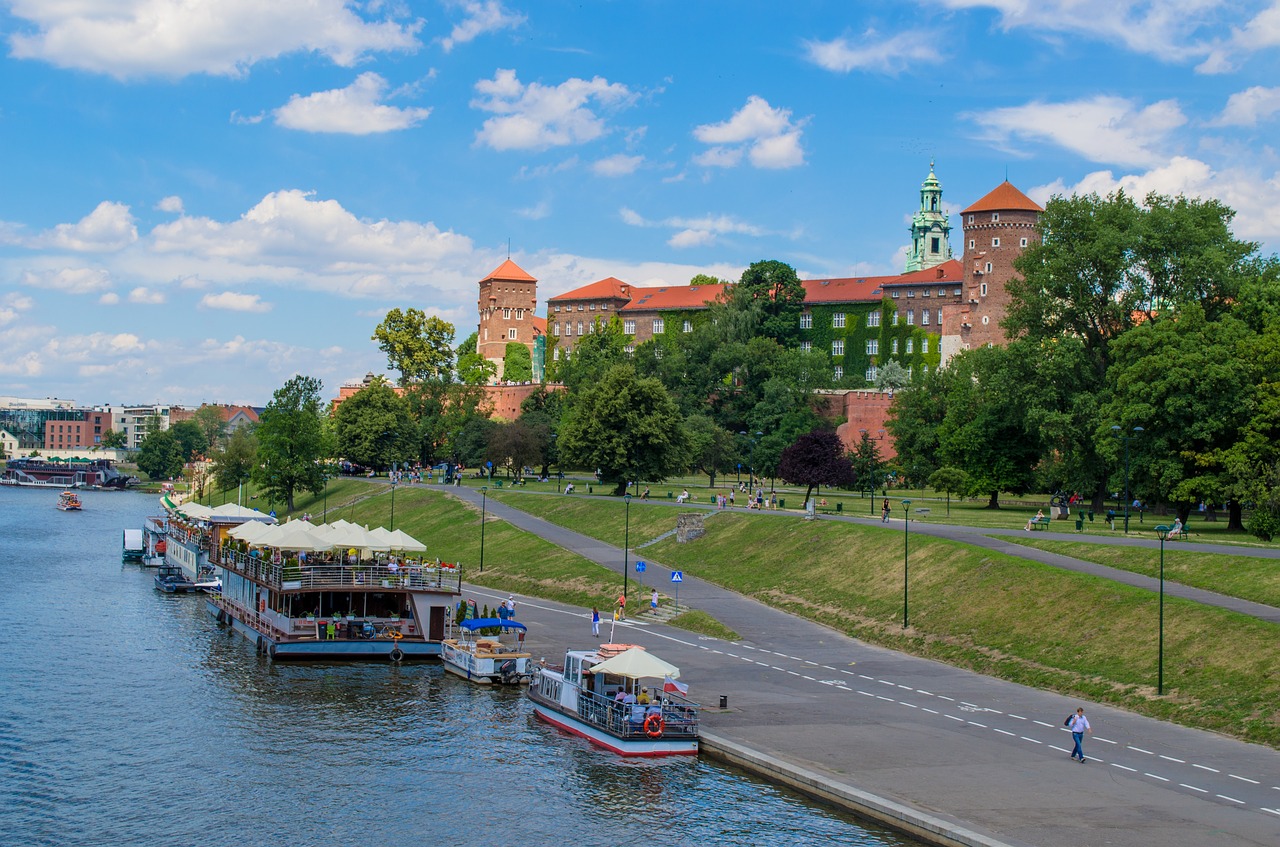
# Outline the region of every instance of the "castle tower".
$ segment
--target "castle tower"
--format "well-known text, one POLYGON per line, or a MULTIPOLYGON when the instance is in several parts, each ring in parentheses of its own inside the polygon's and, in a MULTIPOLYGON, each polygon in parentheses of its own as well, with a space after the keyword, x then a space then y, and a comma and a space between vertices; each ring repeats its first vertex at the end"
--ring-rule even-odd
POLYGON ((1007 284, 1017 273, 1012 265, 1025 249, 1041 240, 1038 226, 1042 208, 1006 180, 982 198, 961 212, 965 246, 963 263, 966 298, 957 322, 958 336, 943 337, 943 361, 960 350, 1005 343, 1007 339, 1001 324, 1008 311, 1010 300, 1007 284))
POLYGON ((910 252, 905 269, 906 273, 934 267, 951 258, 951 252, 948 241, 950 224, 942 209, 942 188, 934 172, 934 164, 931 160, 929 175, 922 184, 920 194, 920 207, 914 215, 910 229, 912 239, 910 252))
POLYGON ((497 365, 497 378, 502 379, 506 345, 513 342, 525 344, 533 352, 536 333, 534 315, 537 301, 536 288, 537 281, 509 259, 479 282, 477 354, 497 365))

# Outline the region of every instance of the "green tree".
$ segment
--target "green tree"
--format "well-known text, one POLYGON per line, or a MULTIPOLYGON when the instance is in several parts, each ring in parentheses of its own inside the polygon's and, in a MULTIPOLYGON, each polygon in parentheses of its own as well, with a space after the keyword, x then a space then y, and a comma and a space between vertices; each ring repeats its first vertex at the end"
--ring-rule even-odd
POLYGON ((102 447, 109 449, 122 449, 127 447, 127 435, 122 431, 116 431, 112 429, 108 429, 103 433, 102 440, 102 447))
POLYGON ((206 443, 210 449, 218 447, 225 432, 225 426, 222 409, 217 406, 207 405, 202 405, 194 414, 192 419, 204 435, 206 443))
POLYGON ((804 501, 808 503, 815 487, 822 485, 837 487, 852 487, 857 481, 853 466, 838 435, 834 431, 819 429, 801 436, 782 452, 778 470, 779 476, 790 484, 807 486, 804 501))
POLYGON ((898 360, 891 359, 878 367, 874 385, 877 390, 884 391, 895 391, 909 385, 911 380, 905 367, 898 360))
POLYGON ((517 342, 511 342, 506 345, 504 356, 503 371, 503 380, 511 382, 528 382, 532 380, 532 358, 529 348, 524 344, 517 342))
POLYGON ((571 397, 575 397, 583 389, 598 382, 611 367, 627 362, 629 357, 625 350, 629 342, 620 319, 614 314, 607 322, 598 322, 595 331, 579 338, 570 356, 562 357, 554 366, 553 377, 566 385, 571 397))
POLYGON ((389 469, 394 463, 419 458, 418 427, 410 414, 408 403, 381 378, 345 400, 336 410, 333 416, 334 432, 338 454, 350 461, 380 471, 389 469))
POLYGON ((150 432, 141 442, 136 461, 139 468, 152 480, 161 480, 181 477, 184 462, 181 445, 171 430, 157 430, 150 432))
POLYGON ((451 381, 453 376, 454 354, 452 346, 455 331, 453 325, 435 316, 427 316, 423 311, 411 308, 403 312, 398 307, 389 311, 382 322, 377 326, 372 337, 387 357, 389 367, 400 373, 399 384, 405 386, 413 383, 430 382, 443 384, 451 381))
POLYGON ((490 438, 499 425, 484 416, 474 415, 464 421, 453 441, 459 460, 464 466, 484 468, 488 457, 490 438))
POLYGON ((715 487, 717 475, 728 471, 732 466, 737 452, 734 434, 726 429, 719 426, 707 415, 692 415, 685 420, 685 431, 689 441, 689 454, 690 468, 708 475, 710 487, 715 487))
POLYGON ((305 490, 319 494, 324 488, 324 475, 320 460, 329 454, 321 421, 321 381, 312 377, 299 375, 292 378, 273 394, 273 399, 262 412, 256 432, 260 464, 254 469, 254 478, 271 497, 284 501, 288 510, 293 511, 295 491, 305 490))
POLYGON ((758 318, 758 335, 775 340, 789 347, 799 338, 799 317, 804 308, 805 290, 793 267, 779 261, 767 260, 753 263, 743 273, 738 284, 732 289, 731 300, 750 309, 758 318))
POLYGON ((677 406, 660 382, 652 378, 639 377, 631 365, 618 365, 608 370, 598 382, 583 389, 560 428, 558 448, 567 461, 578 466, 600 470, 602 482, 614 484, 616 495, 622 495, 629 481, 648 480, 661 481, 685 465, 688 445, 677 406))
POLYGON ((184 420, 171 425, 170 431, 177 441, 183 462, 190 462, 197 456, 207 454, 210 445, 200 425, 193 420, 184 420))
POLYGON ((547 445, 548 435, 528 426, 521 420, 499 424, 491 431, 487 449, 487 460, 492 461, 495 468, 504 467, 517 479, 523 477, 523 469, 537 464, 544 456, 547 445))
POLYGON ((873 496, 877 482, 883 481, 883 460, 878 444, 865 429, 860 432, 860 439, 851 452, 850 457, 855 475, 860 483, 860 487, 871 492, 873 496))
POLYGON ((226 446, 215 456, 215 482, 219 490, 227 491, 250 481, 253 469, 258 465, 257 453, 258 449, 257 441, 252 431, 246 427, 237 427, 226 440, 226 446))
POLYGON ((946 494, 946 504, 948 518, 951 495, 961 495, 969 488, 970 482, 967 474, 961 469, 947 466, 939 469, 929 476, 928 483, 932 489, 946 494))

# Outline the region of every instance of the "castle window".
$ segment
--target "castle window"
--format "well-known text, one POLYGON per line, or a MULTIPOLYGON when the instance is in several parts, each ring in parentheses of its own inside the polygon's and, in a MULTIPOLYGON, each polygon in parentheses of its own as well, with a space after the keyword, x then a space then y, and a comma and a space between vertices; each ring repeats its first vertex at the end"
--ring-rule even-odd
POLYGON ((593 311, 597 308, 595 303, 591 303, 590 305, 589 303, 589 311, 593 311))
POLYGON ((936 253, 940 252, 940 239, 936 237, 931 237, 931 247, 930 249, 932 253, 936 253))
POLYGON ((608 310, 610 304, 606 303, 601 303, 600 306, 600 310, 603 311, 608 310))
POLYGON ((899 353, 899 339, 895 338, 891 340, 891 353, 895 355, 899 353))
POLYGON ((992 263, 988 262, 985 265, 985 273, 990 274, 992 270, 992 263))
POLYGON ((921 291, 921 297, 929 297, 932 293, 927 289, 921 291))
POLYGON ((634 319, 624 320, 623 329, 625 335, 635 335, 635 330, 636 324, 634 319))
POLYGON ((899 325, 899 313, 895 311, 892 314, 891 325, 895 327, 899 325))
POLYGON ((923 376, 927 376, 929 372, 929 367, 927 364, 922 366, 922 374, 923 376))
POLYGON ((800 316, 800 328, 806 330, 812 328, 812 313, 802 313, 800 316))
POLYGON ((503 308, 503 320, 510 320, 511 316, 511 308, 503 308))
POLYGON ((906 315, 906 325, 911 326, 915 325, 915 315, 914 310, 907 310, 906 315))
POLYGON ((973 224, 975 219, 975 216, 971 213, 968 217, 967 221, 969 224, 973 224))
POLYGON ((991 222, 999 222, 999 212, 992 212, 991 217, 991 222))
POLYGON ((926 337, 921 339, 921 353, 926 355, 929 351, 929 339, 930 338, 926 337))
POLYGON ((584 304, 582 303, 578 303, 577 306, 577 310, 581 312, 582 311, 584 311, 584 304))
POLYGON ((554 305, 554 312, 559 313, 561 309, 559 304, 554 305))
POLYGON ((907 293, 907 297, 910 298, 914 298, 916 294, 914 290, 908 289, 907 293))
POLYGON ((869 382, 874 382, 877 377, 877 369, 875 365, 870 365, 865 372, 865 379, 869 382))
POLYGON ((839 365, 835 365, 833 369, 833 376, 834 380, 839 380, 843 379, 843 367, 839 365))
POLYGON ((921 324, 926 326, 930 324, 930 311, 927 309, 923 309, 921 315, 921 324))
POLYGON ((844 356, 844 339, 837 339, 832 341, 832 356, 844 356))
POLYGON ((891 298, 894 299, 898 299, 899 297, 899 291, 895 290, 891 292, 891 298))
POLYGON ((867 327, 879 327, 881 323, 881 314, 878 310, 868 313, 867 318, 867 327))
POLYGON ((845 328, 845 312, 837 312, 833 314, 833 328, 845 328))
POLYGON ((588 333, 593 333, 596 323, 593 321, 587 324, 587 329, 588 333))
POLYGON ((1000 238, 993 238, 991 244, 992 248, 998 248, 1000 245, 1000 238))
POLYGON ((947 290, 939 288, 937 292, 937 296, 940 297, 945 297, 946 295, 946 291, 947 290))
POLYGON ((866 342, 866 355, 878 355, 878 339, 868 339, 866 342))
POLYGON ((635 349, 633 344, 629 344, 624 348, 624 352, 630 354, 634 353, 634 349, 635 349))
POLYGON ((513 327, 508 329, 508 340, 517 340, 517 329, 513 327))
POLYGON ((1025 248, 1028 246, 1028 238, 1024 237, 1020 239, 1020 247, 1025 248))
POLYGON ((936 322, 938 326, 941 326, 943 321, 943 313, 942 309, 938 309, 936 315, 936 322))
POLYGON ((982 323, 984 326, 989 324, 989 316, 984 315, 982 319, 982 323))
POLYGON ((807 353, 811 352, 812 348, 811 341, 805 340, 800 342, 800 348, 802 352, 807 353))
POLYGON ((987 290, 988 286, 985 282, 980 284, 979 290, 980 292, 980 296, 983 297, 987 296, 987 290))
POLYGON ((913 377, 914 369, 914 365, 909 365, 907 368, 907 374, 909 380, 913 377))
POLYGON ((653 319, 652 324, 652 330, 654 335, 660 334, 664 332, 664 320, 662 317, 653 319))
POLYGON ((577 333, 579 336, 583 335, 583 322, 579 321, 577 324, 577 333))
POLYGON ((552 334, 559 336, 560 332, 559 323, 557 322, 552 324, 552 334))
POLYGON ((976 240, 974 239, 970 239, 968 245, 970 249, 975 249, 976 247, 976 240))
POLYGON ((908 355, 914 355, 914 339, 908 338, 906 341, 905 353, 908 355))
POLYGON ((693 326, 691 320, 685 319, 682 326, 682 332, 687 333, 692 332, 693 326))

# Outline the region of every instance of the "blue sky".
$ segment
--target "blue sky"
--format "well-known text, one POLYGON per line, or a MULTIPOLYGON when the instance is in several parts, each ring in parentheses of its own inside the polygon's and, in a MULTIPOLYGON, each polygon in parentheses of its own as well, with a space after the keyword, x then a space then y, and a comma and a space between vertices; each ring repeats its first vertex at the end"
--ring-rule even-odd
POLYGON ((809 278, 901 271, 909 222, 932 158, 953 213, 1008 178, 1041 203, 1055 192, 1129 190, 1216 196, 1237 210, 1236 232, 1274 253, 1280 245, 1280 164, 1275 145, 1280 118, 1280 1, 896 0, 892 2, 701 2, 557 0, 0 0, 3 88, 0 98, 0 394, 106 402, 264 402, 294 372, 321 377, 330 396, 342 382, 387 368, 369 335, 390 307, 419 307, 455 323, 459 341, 476 326, 476 283, 508 255, 538 279, 541 300, 608 275, 636 284, 682 284, 697 272, 735 279, 752 260, 781 259, 809 278))

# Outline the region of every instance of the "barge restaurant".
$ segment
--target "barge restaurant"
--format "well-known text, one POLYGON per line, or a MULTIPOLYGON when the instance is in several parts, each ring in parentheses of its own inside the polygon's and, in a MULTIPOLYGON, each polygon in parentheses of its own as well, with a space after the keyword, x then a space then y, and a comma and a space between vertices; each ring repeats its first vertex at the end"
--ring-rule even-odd
POLYGON ((276 659, 396 661, 439 657, 454 599, 461 594, 461 566, 426 558, 425 545, 401 531, 373 530, 343 521, 318 526, 299 520, 276 526, 248 522, 229 531, 209 552, 222 583, 221 594, 207 599, 209 613, 253 641, 258 650, 276 659))
POLYGON ((161 498, 161 504, 167 513, 167 518, 164 522, 164 565, 180 568, 182 575, 191 583, 208 583, 214 579, 216 567, 210 558, 212 550, 216 549, 232 530, 247 523, 273 524, 277 521, 273 516, 234 504, 224 504, 213 509, 194 502, 180 503, 166 496, 161 498))

